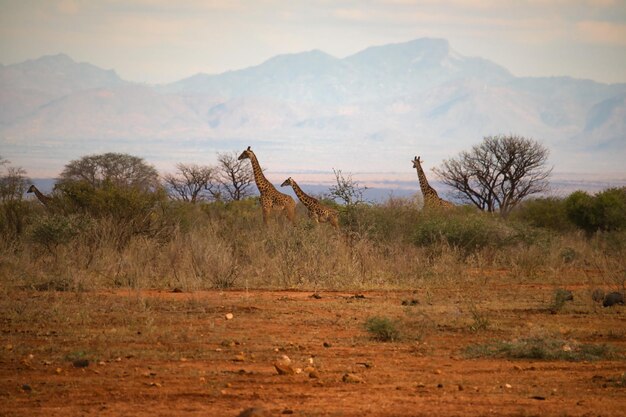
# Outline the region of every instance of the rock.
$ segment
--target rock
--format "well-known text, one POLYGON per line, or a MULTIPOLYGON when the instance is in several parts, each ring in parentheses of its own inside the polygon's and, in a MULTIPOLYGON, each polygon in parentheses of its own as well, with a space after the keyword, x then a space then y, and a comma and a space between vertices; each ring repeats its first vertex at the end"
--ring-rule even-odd
POLYGON ((27 384, 23 384, 21 387, 24 392, 31 392, 32 390, 31 386, 27 384))
POLYGON ((184 291, 180 288, 178 287, 174 287, 176 288, 173 288, 171 292, 174 293, 181 293, 184 291))
POLYGON ((73 362, 73 366, 77 368, 81 368, 88 367, 89 365, 89 360, 85 359, 78 359, 74 361, 73 362))
POLYGON ((273 364, 279 375, 292 375, 296 373, 296 371, 292 365, 291 360, 287 355, 283 355, 280 359, 276 360, 273 364))
POLYGON ((403 300, 402 303, 403 306, 414 306, 419 304, 419 301, 416 299, 412 299, 408 300, 403 300))
POLYGON ((290 366, 286 366, 274 363, 274 366, 276 370, 279 375, 291 375, 295 374, 295 370, 290 366))
POLYGON ((599 302, 603 301, 605 296, 605 292, 601 289, 600 288, 596 288, 592 293, 592 297, 593 301, 598 302, 599 302))
POLYGON ((608 307, 619 304, 624 305, 624 295, 621 293, 617 292, 613 292, 606 295, 603 301, 603 307, 608 307))
POLYGON ((225 319, 227 320, 231 320, 235 317, 234 316, 232 313, 228 313, 225 315, 225 319))
POLYGON ((267 410, 259 407, 252 407, 254 408, 249 408, 244 410, 240 413, 239 413, 237 417, 271 417, 271 413, 267 410))
POLYGON ((330 346, 332 345, 328 342, 324 342, 323 345, 323 347, 328 348, 332 347, 330 346))
POLYGON ((244 362, 245 360, 245 356, 243 352, 240 352, 239 354, 235 356, 232 360, 235 362, 244 362))
POLYGON ((364 382, 363 378, 356 374, 352 373, 345 373, 342 378, 342 381, 346 383, 362 383, 364 382))
POLYGON ((322 297, 319 293, 315 293, 311 295, 310 298, 319 299, 323 298, 322 297))

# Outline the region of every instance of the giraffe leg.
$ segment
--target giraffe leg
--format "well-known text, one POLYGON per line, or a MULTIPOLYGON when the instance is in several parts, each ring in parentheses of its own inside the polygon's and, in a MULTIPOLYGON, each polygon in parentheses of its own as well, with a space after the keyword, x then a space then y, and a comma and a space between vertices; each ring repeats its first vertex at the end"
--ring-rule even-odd
POLYGON ((267 225, 269 221, 272 206, 271 205, 271 201, 268 201, 268 199, 261 196, 260 202, 261 204, 263 219, 264 224, 267 225))
POLYGON ((292 205, 285 207, 285 213, 290 222, 295 226, 295 205, 291 206, 292 205))

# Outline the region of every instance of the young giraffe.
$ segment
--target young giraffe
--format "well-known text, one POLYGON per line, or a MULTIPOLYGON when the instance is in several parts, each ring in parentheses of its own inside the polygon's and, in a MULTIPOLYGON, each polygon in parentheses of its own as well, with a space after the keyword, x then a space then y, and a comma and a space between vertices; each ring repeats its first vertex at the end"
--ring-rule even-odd
POLYGON ((423 170, 421 166, 421 162, 420 157, 416 156, 412 161, 413 165, 413 168, 416 168, 420 185, 424 200, 424 208, 443 208, 447 209, 455 206, 452 203, 442 199, 439 197, 437 192, 434 188, 430 186, 423 170))
POLYGON ((252 165, 255 181, 260 194, 260 201, 262 209, 264 224, 268 223, 270 214, 273 209, 282 210, 289 220, 295 224, 295 212, 296 202, 289 196, 277 191, 273 184, 268 181, 264 175, 257 158, 249 146, 238 158, 237 160, 250 159, 252 165))
POLYGON ((35 194, 37 198, 46 208, 50 208, 50 204, 52 200, 53 199, 45 195, 38 190, 35 185, 31 185, 27 191, 27 193, 35 193, 35 194))
POLYGON ((316 223, 325 222, 329 222, 335 229, 339 229, 338 215, 337 211, 329 207, 324 206, 316 199, 306 194, 290 176, 281 184, 281 188, 288 185, 292 187, 297 197, 308 210, 309 215, 316 223))

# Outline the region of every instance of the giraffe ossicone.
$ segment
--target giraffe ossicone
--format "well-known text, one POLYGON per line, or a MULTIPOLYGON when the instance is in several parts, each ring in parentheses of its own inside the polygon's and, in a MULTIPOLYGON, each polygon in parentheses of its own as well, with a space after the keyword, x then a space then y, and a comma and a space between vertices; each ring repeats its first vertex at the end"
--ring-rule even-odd
POLYGON ((292 187, 297 197, 307 209, 310 217, 317 223, 324 222, 330 223, 335 229, 339 228, 338 214, 337 211, 320 203, 317 199, 306 194, 290 176, 281 185, 281 187, 290 186, 292 187))

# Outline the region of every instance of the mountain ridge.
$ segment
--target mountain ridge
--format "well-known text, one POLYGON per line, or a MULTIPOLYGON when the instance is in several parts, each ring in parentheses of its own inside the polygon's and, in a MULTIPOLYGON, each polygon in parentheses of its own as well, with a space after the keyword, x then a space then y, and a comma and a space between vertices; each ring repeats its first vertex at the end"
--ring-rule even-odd
POLYGON ((244 143, 255 144, 273 153, 269 162, 293 167, 303 148, 310 154, 312 169, 329 169, 328 165, 383 170, 396 167, 395 160, 405 153, 430 153, 433 158, 445 158, 491 134, 513 133, 542 140, 553 150, 555 163, 576 166, 574 158, 603 162, 605 169, 623 169, 618 156, 626 151, 626 83, 609 84, 569 77, 515 77, 509 70, 481 57, 466 57, 455 51, 445 39, 423 38, 401 43, 374 46, 340 59, 319 50, 279 55, 247 68, 210 75, 202 72, 169 84, 155 85, 133 83, 121 79, 114 70, 105 70, 88 63, 79 63, 63 53, 0 67, 0 145, 18 155, 37 148, 46 159, 45 150, 52 142, 61 147, 58 152, 77 157, 78 150, 123 147, 134 150, 143 145, 155 150, 147 152, 164 161, 175 156, 194 158, 199 147, 224 151, 244 143), (357 160, 351 157, 355 147, 372 149, 357 160))

